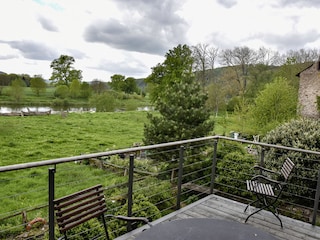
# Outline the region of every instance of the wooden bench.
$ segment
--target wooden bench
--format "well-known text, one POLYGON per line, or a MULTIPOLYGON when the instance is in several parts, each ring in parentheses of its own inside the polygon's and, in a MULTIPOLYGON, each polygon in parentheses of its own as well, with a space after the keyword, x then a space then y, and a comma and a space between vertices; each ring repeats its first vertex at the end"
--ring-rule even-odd
POLYGON ((66 196, 58 199, 54 200, 54 207, 56 214, 56 219, 59 229, 60 233, 64 235, 65 239, 67 239, 67 231, 93 218, 101 218, 105 231, 107 239, 109 239, 106 222, 103 214, 107 211, 102 185, 100 184, 89 188, 66 196))
POLYGON ((54 209, 56 213, 56 219, 60 233, 63 234, 65 239, 67 239, 67 231, 93 218, 101 218, 105 232, 106 238, 109 240, 109 236, 106 222, 105 217, 111 217, 126 221, 135 222, 139 221, 150 225, 148 219, 143 217, 128 217, 124 216, 104 215, 107 209, 102 185, 101 184, 94 186, 72 194, 54 200, 54 209))

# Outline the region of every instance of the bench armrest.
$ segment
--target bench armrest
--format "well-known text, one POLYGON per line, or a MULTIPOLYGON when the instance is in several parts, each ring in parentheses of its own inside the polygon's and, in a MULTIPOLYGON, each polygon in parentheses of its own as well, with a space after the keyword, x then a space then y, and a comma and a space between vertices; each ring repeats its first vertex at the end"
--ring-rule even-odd
POLYGON ((282 186, 286 184, 286 183, 274 180, 262 175, 258 175, 256 176, 255 176, 250 180, 254 181, 260 179, 262 179, 268 182, 269 183, 277 184, 282 185, 282 186))
POLYGON ((149 221, 148 218, 142 217, 129 217, 121 215, 112 215, 108 214, 108 215, 105 216, 107 217, 114 218, 129 222, 134 222, 136 221, 141 222, 145 222, 143 223, 150 225, 148 226, 152 226, 149 221))
POLYGON ((253 168, 256 170, 262 170, 262 171, 271 173, 280 175, 280 173, 266 168, 262 167, 258 165, 255 165, 253 168))

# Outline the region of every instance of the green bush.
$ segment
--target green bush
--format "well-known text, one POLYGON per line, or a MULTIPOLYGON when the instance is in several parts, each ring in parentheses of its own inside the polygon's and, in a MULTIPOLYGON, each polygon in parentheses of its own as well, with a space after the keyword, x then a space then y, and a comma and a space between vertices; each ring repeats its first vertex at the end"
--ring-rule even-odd
POLYGON ((54 101, 53 99, 52 105, 56 107, 63 107, 65 108, 69 106, 69 102, 68 99, 55 99, 54 101))
MULTIPOLYGON (((132 216, 137 217, 148 217, 152 216, 152 219, 157 219, 161 217, 161 214, 158 208, 150 202, 148 198, 141 194, 137 194, 139 195, 134 195, 134 197, 132 209, 132 216)), ((112 229, 114 235, 119 236, 124 234, 127 232, 126 229, 127 223, 124 221, 119 220, 115 221, 111 221, 109 224, 111 230, 112 229)), ((125 204, 117 213, 116 215, 127 215, 127 204, 125 204)), ((135 223, 133 227, 133 229, 143 225, 143 223, 135 223)))
POLYGON ((116 104, 116 100, 112 94, 108 92, 106 92, 102 94, 97 94, 90 98, 90 105, 93 107, 95 107, 97 112, 112 112, 115 110, 116 104))
POLYGON ((240 98, 236 96, 236 97, 231 98, 227 104, 227 111, 229 112, 233 112, 236 108, 236 107, 240 102, 240 98))
POLYGON ((225 155, 222 160, 218 161, 217 166, 217 175, 216 182, 221 184, 218 188, 224 192, 231 193, 235 195, 243 196, 247 194, 246 188, 245 181, 251 177, 252 172, 251 170, 254 165, 255 161, 256 161, 254 156, 249 154, 244 154, 238 151, 233 151, 225 155))
POLYGON ((297 92, 295 88, 291 86, 286 78, 279 77, 274 79, 273 82, 266 84, 265 89, 259 92, 259 93, 255 100, 255 104, 251 108, 249 114, 251 121, 251 126, 261 133, 263 134, 273 129, 277 126, 290 120, 291 119, 296 117, 297 109, 298 96, 297 92))
MULTIPOLYGON (((319 156, 312 154, 296 152, 273 148, 266 151, 265 160, 267 166, 272 167, 279 170, 286 157, 290 157, 296 166, 295 170, 298 177, 292 177, 290 183, 300 186, 300 187, 290 189, 296 194, 313 198, 314 193, 309 189, 316 189, 317 178, 318 170, 320 169, 319 156)), ((289 147, 297 148, 316 151, 320 151, 320 120, 304 119, 299 119, 288 122, 269 132, 261 141, 271 144, 281 145, 289 147)))
POLYGON ((241 143, 236 142, 232 142, 220 141, 218 143, 217 157, 221 159, 225 157, 225 155, 229 154, 231 152, 238 152, 242 155, 246 154, 246 151, 244 147, 241 143))
POLYGON ((54 93, 54 96, 58 98, 64 99, 68 97, 69 95, 69 90, 68 86, 64 85, 61 85, 57 86, 57 87, 54 93))

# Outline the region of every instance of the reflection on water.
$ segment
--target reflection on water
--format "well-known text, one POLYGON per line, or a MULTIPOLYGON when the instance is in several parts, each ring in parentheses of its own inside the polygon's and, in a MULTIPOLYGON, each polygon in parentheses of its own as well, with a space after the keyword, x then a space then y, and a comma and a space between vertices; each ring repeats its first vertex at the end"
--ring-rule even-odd
POLYGON ((68 108, 54 107, 48 107, 44 106, 30 107, 16 107, 0 106, 0 113, 11 113, 24 111, 25 112, 29 111, 42 112, 50 111, 51 109, 51 113, 60 113, 61 111, 76 112, 95 112, 95 108, 81 107, 74 108, 72 107, 68 108))
MULTIPOLYGON (((65 108, 57 107, 37 106, 28 107, 26 106, 15 106, 17 107, 11 106, 0 106, 0 114, 5 113, 21 113, 21 111, 28 112, 28 111, 43 112, 50 111, 51 109, 51 113, 60 113, 61 111, 76 112, 78 113, 83 112, 96 112, 96 108, 80 107, 75 107, 65 108)), ((150 111, 154 110, 153 107, 147 106, 143 107, 138 107, 137 110, 140 111, 150 111)))

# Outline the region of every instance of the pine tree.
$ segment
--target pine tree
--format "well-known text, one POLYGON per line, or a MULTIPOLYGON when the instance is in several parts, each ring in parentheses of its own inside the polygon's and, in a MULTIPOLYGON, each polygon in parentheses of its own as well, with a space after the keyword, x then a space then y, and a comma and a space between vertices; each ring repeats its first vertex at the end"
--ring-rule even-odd
POLYGON ((191 51, 187 45, 179 45, 167 53, 165 62, 157 65, 148 79, 148 83, 153 84, 153 100, 156 112, 148 114, 149 123, 144 126, 144 143, 148 145, 188 139, 203 137, 209 134, 213 129, 214 123, 210 118, 210 113, 206 107, 206 101, 208 97, 206 93, 202 91, 200 84, 196 82, 192 70, 192 65, 193 61, 191 51))

